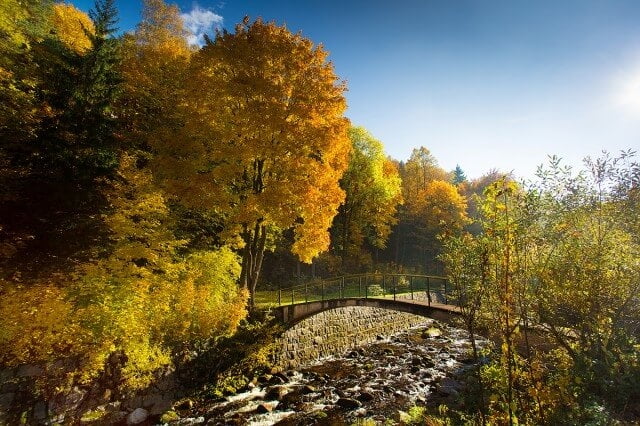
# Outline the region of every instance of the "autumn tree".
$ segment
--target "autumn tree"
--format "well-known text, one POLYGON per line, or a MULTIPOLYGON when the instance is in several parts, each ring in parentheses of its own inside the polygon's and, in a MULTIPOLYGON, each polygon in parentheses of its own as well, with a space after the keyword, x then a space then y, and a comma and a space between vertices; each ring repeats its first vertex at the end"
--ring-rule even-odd
POLYGON ((367 130, 361 127, 354 127, 348 130, 352 145, 352 150, 348 168, 340 181, 341 188, 346 192, 346 199, 340 207, 332 227, 334 245, 341 256, 343 269, 351 254, 357 254, 365 249, 362 244, 366 242, 373 248, 384 248, 392 227, 397 222, 396 213, 398 205, 402 202, 400 177, 394 164, 385 156, 382 143, 374 138, 367 130))
POLYGON ((90 19, 88 15, 69 4, 61 3, 56 3, 53 7, 53 14, 52 21, 56 36, 62 43, 72 50, 80 54, 84 53, 91 48, 91 42, 90 35, 95 34, 95 29, 94 22, 90 19))
POLYGON ((47 35, 51 28, 52 1, 29 0, 29 1, 7 0, 0 3, 0 154, 4 157, 9 146, 32 139, 41 115, 37 93, 37 87, 41 82, 33 64, 34 55, 33 46, 43 40, 47 35))
POLYGON ((448 181, 449 177, 448 173, 439 167, 436 159, 427 148, 423 147, 413 149, 412 154, 404 166, 402 175, 403 189, 403 195, 409 207, 416 200, 420 192, 426 187, 429 182, 436 180, 448 181))
POLYGON ((464 214, 461 215, 459 209, 465 202, 464 198, 460 196, 455 186, 449 183, 451 175, 438 166, 437 161, 427 148, 414 149, 408 161, 401 167, 402 187, 402 192, 405 203, 401 211, 399 224, 394 231, 394 237, 396 245, 396 262, 415 266, 421 269, 439 268, 437 257, 440 245, 437 239, 438 234, 448 232, 455 232, 464 221, 464 214))
POLYGON ((184 124, 178 106, 184 102, 184 90, 187 70, 192 52, 187 43, 188 31, 184 28, 179 9, 175 6, 169 6, 161 0, 147 0, 143 2, 142 20, 133 34, 124 37, 120 70, 123 78, 123 95, 119 100, 119 107, 126 129, 127 147, 149 151, 151 145, 149 141, 158 138, 165 138, 164 134, 184 124))
POLYGON ((169 192, 185 205, 218 212, 226 217, 224 234, 230 240, 236 239, 242 248, 242 270, 239 282, 253 294, 259 278, 268 232, 293 228, 294 238, 292 250, 305 263, 329 246, 328 230, 345 193, 339 188, 339 180, 347 166, 349 150, 348 121, 343 115, 346 106, 343 94, 346 88, 336 75, 324 49, 299 34, 293 34, 284 27, 258 20, 252 23, 246 18, 236 29, 235 33, 221 32, 192 58, 185 103, 181 107, 185 115, 185 126, 155 141, 153 147, 158 154, 154 170, 169 192))

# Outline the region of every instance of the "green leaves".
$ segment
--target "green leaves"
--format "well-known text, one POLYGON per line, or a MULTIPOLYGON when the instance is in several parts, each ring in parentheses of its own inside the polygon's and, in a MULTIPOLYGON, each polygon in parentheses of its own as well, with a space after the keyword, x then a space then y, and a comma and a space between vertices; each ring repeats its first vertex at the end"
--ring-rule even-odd
MULTIPOLYGON (((585 168, 577 173, 563 166, 558 158, 552 157, 548 168, 540 167, 538 183, 520 186, 504 178, 488 186, 481 202, 481 234, 476 237, 450 238, 445 241, 446 253, 443 258, 454 282, 459 285, 464 311, 469 318, 478 309, 480 314, 470 326, 489 318, 489 328, 502 342, 500 361, 495 364, 508 373, 506 386, 499 386, 508 403, 497 411, 509 411, 509 418, 531 418, 534 423, 545 422, 536 415, 552 415, 559 419, 570 419, 576 413, 555 411, 573 393, 579 398, 596 398, 613 412, 619 411, 638 391, 620 393, 617 388, 640 377, 637 361, 637 320, 640 316, 640 303, 637 297, 640 286, 636 271, 640 270, 640 245, 634 223, 640 212, 634 198, 638 186, 637 165, 631 152, 615 157, 606 154, 595 160, 585 159, 585 168), (563 375, 540 375, 531 364, 520 364, 518 356, 528 356, 527 362, 542 362, 532 346, 518 355, 515 344, 517 335, 524 334, 525 338, 530 327, 548 331, 548 338, 554 340, 577 380, 569 380, 563 375), (529 377, 535 377, 538 408, 534 411, 517 397, 519 390, 528 387, 529 377), (553 400, 554 387, 565 400, 553 400)), ((543 367, 552 370, 553 365, 544 360, 543 367)))
POLYGON ((351 267, 357 269, 359 253, 365 243, 377 248, 384 248, 392 227, 397 221, 396 214, 398 206, 402 203, 401 182, 397 167, 385 154, 382 143, 374 138, 367 130, 361 127, 352 127, 349 131, 352 148, 349 165, 340 181, 340 185, 346 194, 346 198, 333 222, 332 229, 332 241, 334 250, 342 257, 343 268, 348 261, 351 267))

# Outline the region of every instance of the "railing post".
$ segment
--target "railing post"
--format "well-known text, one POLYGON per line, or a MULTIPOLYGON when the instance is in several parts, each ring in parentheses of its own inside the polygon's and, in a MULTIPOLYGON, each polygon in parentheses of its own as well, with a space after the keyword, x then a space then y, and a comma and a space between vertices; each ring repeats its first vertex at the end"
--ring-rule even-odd
POLYGON ((397 278, 396 276, 392 276, 393 295, 393 299, 395 302, 396 298, 396 288, 397 278))
POLYGON ((426 294, 427 296, 428 306, 431 306, 431 302, 430 285, 430 279, 428 275, 427 277, 427 289, 426 294))
POLYGON ((344 298, 344 292, 345 276, 341 277, 340 286, 340 297, 341 299, 344 298))
POLYGON ((322 281, 321 284, 321 300, 324 301, 325 292, 324 281, 322 281))
POLYGON ((444 283, 444 300, 445 304, 448 304, 447 289, 447 281, 445 278, 444 283))
POLYGON ((292 287, 291 294, 291 303, 292 305, 295 304, 295 300, 294 295, 295 291, 292 287))
POLYGON ((383 298, 386 294, 385 283, 385 276, 383 272, 382 277, 382 284, 383 294, 383 298))
POLYGON ((308 303, 308 284, 309 283, 305 282, 304 293, 305 291, 305 303, 308 303))
POLYGON ((413 276, 409 276, 410 291, 411 295, 411 300, 414 300, 413 287, 413 276))
POLYGON ((362 287, 362 276, 359 276, 358 279, 358 298, 359 298, 363 297, 361 296, 362 292, 361 293, 362 287))
POLYGON ((365 299, 369 298, 368 297, 368 277, 369 276, 365 275, 365 299))
POLYGON ((281 291, 280 284, 278 284, 277 297, 278 302, 278 306, 281 306, 282 303, 281 298, 281 291))

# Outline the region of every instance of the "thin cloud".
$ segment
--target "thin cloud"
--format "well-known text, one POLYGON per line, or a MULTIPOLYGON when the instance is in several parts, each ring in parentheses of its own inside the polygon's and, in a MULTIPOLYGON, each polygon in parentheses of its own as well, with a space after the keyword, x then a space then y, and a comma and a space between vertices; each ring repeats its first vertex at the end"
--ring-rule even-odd
POLYGON ((181 14, 181 16, 187 29, 193 34, 188 37, 189 44, 201 46, 204 44, 204 37, 206 33, 211 33, 216 29, 221 28, 223 23, 223 17, 210 10, 202 8, 197 5, 196 4, 190 12, 181 14))

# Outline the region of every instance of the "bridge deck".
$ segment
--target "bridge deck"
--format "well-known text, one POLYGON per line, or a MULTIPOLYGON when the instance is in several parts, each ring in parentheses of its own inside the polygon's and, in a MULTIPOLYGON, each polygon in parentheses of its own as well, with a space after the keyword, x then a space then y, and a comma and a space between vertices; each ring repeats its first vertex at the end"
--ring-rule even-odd
POLYGON ((274 309, 277 317, 283 322, 287 324, 294 324, 304 319, 326 310, 352 306, 359 306, 374 307, 410 313, 431 318, 442 320, 449 320, 451 317, 461 315, 460 307, 452 305, 434 302, 405 299, 392 299, 380 297, 361 298, 353 297, 351 298, 345 298, 304 302, 280 306, 274 309))

